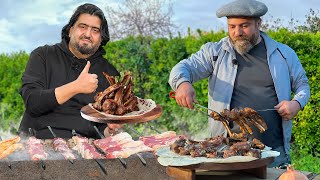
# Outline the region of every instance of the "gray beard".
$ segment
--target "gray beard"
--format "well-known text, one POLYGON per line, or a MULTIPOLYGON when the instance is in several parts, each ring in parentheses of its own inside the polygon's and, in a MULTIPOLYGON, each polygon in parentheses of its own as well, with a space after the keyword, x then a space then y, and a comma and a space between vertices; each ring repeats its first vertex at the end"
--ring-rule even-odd
POLYGON ((249 52, 253 47, 254 47, 250 41, 245 39, 246 40, 238 40, 233 43, 234 47, 234 48, 238 53, 242 55, 249 52))
POLYGON ((230 38, 232 45, 233 43, 234 48, 238 53, 242 55, 249 52, 255 45, 256 44, 258 40, 260 35, 254 34, 251 39, 250 39, 246 37, 244 37, 240 39, 234 41, 230 38))

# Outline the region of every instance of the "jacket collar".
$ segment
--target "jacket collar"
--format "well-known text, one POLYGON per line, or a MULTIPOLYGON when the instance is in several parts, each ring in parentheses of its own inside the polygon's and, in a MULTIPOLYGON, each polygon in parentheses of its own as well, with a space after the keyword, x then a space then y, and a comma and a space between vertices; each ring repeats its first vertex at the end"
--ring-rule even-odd
POLYGON ((270 37, 264 32, 260 31, 260 34, 261 36, 264 40, 266 46, 267 52, 267 57, 270 57, 273 52, 278 48, 278 43, 270 37))

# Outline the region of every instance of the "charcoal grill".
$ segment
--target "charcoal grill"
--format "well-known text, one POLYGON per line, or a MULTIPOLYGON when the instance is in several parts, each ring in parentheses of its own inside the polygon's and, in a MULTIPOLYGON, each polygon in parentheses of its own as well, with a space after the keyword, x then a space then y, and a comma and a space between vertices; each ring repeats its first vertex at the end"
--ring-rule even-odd
POLYGON ((166 172, 166 167, 162 166, 157 162, 156 157, 151 153, 148 152, 139 154, 147 161, 147 165, 143 165, 140 160, 135 154, 125 159, 127 164, 126 168, 120 163, 118 159, 100 159, 106 170, 107 174, 105 175, 95 160, 79 159, 74 160, 73 164, 66 160, 47 160, 43 161, 45 165, 45 169, 41 167, 41 163, 29 160, 15 161, 10 160, 16 153, 9 156, 9 160, 12 168, 8 168, 8 162, 3 160, 0 161, 0 179, 13 180, 21 179, 36 180, 42 179, 55 180, 59 179, 74 180, 106 179, 145 179, 157 179, 161 180, 170 179, 166 172))

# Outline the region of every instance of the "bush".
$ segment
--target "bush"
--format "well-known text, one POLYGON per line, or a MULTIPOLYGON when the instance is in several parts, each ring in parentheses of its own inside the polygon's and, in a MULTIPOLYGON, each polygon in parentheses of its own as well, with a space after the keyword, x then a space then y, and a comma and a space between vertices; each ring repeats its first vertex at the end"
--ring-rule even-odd
POLYGON ((19 53, 5 54, 0 54, 0 79, 1 83, 0 90, 0 111, 1 115, 0 120, 0 128, 6 130, 11 129, 16 130, 16 125, 20 122, 24 109, 23 100, 19 94, 19 90, 21 86, 21 77, 27 62, 28 58, 28 54, 24 52, 17 52, 19 53))

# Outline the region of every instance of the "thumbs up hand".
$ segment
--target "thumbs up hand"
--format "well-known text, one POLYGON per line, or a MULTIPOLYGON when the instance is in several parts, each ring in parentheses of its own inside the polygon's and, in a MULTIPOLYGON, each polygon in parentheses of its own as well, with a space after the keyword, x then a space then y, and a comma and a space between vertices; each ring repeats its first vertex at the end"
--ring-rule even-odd
POLYGON ((86 65, 80 74, 76 81, 77 82, 77 86, 76 88, 78 89, 79 93, 83 93, 87 94, 95 92, 98 86, 98 81, 97 77, 99 77, 95 74, 91 74, 89 73, 90 65, 90 60, 89 62, 88 60, 86 65))

